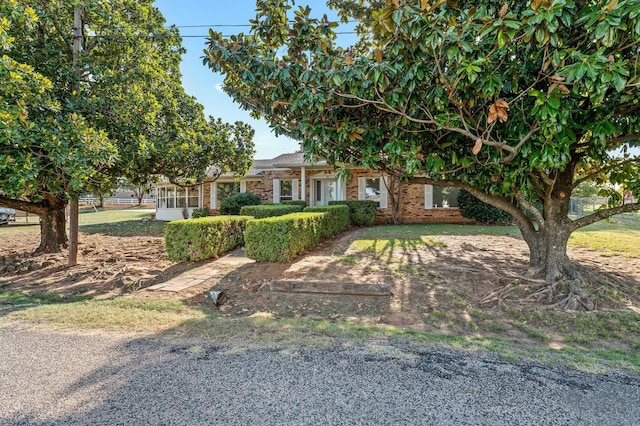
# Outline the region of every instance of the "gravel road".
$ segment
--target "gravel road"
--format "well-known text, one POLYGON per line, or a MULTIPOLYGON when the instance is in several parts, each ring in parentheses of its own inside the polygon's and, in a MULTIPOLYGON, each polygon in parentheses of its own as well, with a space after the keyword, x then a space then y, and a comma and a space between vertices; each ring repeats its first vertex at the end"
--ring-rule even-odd
POLYGON ((590 375, 567 369, 553 369, 536 365, 507 363, 485 354, 471 354, 432 348, 416 349, 374 345, 344 345, 329 349, 303 347, 258 349, 209 345, 178 345, 151 339, 131 339, 100 335, 75 335, 5 330, 0 330, 0 425, 56 425, 60 424, 105 425, 127 424, 146 425, 576 425, 640 425, 640 377, 631 375, 590 375))

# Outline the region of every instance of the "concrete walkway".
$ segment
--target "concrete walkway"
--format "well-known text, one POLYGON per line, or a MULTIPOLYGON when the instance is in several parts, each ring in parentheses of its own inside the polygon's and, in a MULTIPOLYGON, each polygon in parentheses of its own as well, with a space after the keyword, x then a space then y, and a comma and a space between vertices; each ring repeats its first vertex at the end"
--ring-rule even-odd
POLYGON ((244 249, 237 249, 218 259, 207 263, 197 268, 191 269, 165 282, 148 287, 147 290, 158 291, 179 292, 186 289, 200 284, 223 273, 227 273, 231 270, 246 264, 256 262, 245 256, 244 249))

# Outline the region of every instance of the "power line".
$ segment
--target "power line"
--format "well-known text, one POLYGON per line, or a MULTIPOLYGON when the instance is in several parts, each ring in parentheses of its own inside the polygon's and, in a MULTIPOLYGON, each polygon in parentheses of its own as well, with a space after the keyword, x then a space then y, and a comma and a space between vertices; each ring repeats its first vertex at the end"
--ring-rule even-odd
MULTIPOLYGON (((91 35, 86 35, 85 38, 97 38, 112 39, 133 38, 137 39, 141 38, 154 39, 166 39, 174 37, 187 38, 207 38, 211 36, 209 34, 203 35, 159 35, 155 36, 151 35, 104 35, 95 34, 91 35)), ((354 31, 347 31, 343 32, 335 32, 336 35, 343 35, 358 34, 354 31)), ((228 38, 232 36, 238 34, 223 34, 222 37, 228 38)))
MULTIPOLYGON (((251 27, 251 24, 206 24, 202 25, 168 25, 164 28, 173 28, 171 27, 180 28, 203 28, 226 27, 251 27)), ((329 21, 328 23, 346 24, 355 23, 359 23, 359 20, 350 20, 346 22, 338 21, 329 21)), ((287 21, 290 23, 295 23, 295 21, 287 21)))

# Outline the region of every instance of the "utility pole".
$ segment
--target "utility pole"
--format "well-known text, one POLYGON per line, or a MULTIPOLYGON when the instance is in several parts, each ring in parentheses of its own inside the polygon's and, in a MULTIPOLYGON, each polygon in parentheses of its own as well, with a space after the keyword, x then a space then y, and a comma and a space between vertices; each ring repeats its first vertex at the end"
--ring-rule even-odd
MULTIPOLYGON (((82 74, 79 64, 79 57, 84 45, 84 8, 80 4, 76 4, 74 11, 73 40, 72 54, 73 58, 73 68, 76 74, 76 78, 73 87, 73 91, 77 94, 79 93, 82 74)), ((77 265, 78 239, 78 222, 79 208, 77 196, 74 194, 70 201, 69 226, 69 245, 68 266, 71 267, 77 265)))

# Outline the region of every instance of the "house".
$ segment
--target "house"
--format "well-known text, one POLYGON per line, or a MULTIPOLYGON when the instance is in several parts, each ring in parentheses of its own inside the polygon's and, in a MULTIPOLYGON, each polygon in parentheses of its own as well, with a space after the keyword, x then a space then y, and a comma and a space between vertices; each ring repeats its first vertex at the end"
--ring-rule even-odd
MULTIPOLYGON (((346 200, 369 199, 379 203, 377 223, 390 223, 392 215, 386 184, 386 176, 379 171, 357 168, 349 168, 349 179, 342 179, 336 175, 334 168, 321 160, 313 164, 304 161, 303 153, 281 154, 270 160, 255 160, 247 175, 238 180, 231 174, 225 174, 215 179, 213 169, 207 172, 208 178, 200 185, 184 188, 165 182, 156 185, 156 219, 161 220, 174 220, 190 217, 194 209, 208 207, 213 214, 217 214, 222 200, 230 195, 240 192, 250 192, 260 196, 263 203, 279 203, 286 200, 305 200, 309 206, 325 205, 332 200, 346 200)), ((448 188, 417 184, 405 184, 403 188, 402 201, 402 215, 404 223, 463 223, 469 221, 460 215, 457 205, 458 188, 448 188)))

